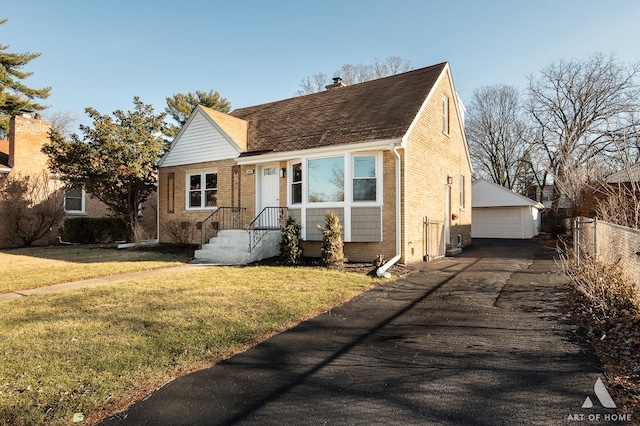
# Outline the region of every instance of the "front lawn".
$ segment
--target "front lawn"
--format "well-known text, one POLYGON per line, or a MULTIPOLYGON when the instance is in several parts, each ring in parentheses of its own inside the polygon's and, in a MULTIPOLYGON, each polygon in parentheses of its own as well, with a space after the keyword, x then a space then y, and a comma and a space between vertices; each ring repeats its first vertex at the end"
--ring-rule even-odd
POLYGON ((169 279, 154 277, 45 296, 29 297, 3 304, 0 313, 0 425, 67 424, 84 416, 84 424, 94 423, 105 416, 114 413, 175 377, 213 364, 303 320, 341 303, 384 281, 365 275, 315 268, 258 266, 241 268, 229 267, 212 267, 181 274, 171 274, 169 279))
POLYGON ((100 248, 96 246, 50 246, 4 250, 0 250, 0 263, 2 270, 0 277, 0 293, 29 289, 60 283, 106 276, 117 274, 179 265, 188 261, 189 257, 179 253, 173 254, 132 249, 122 250, 100 248))

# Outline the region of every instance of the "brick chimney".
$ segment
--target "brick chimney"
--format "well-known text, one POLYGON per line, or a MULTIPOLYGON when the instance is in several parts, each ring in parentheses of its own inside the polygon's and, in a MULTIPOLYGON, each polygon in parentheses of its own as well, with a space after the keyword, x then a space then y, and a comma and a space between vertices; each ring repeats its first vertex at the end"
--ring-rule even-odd
POLYGON ((9 132, 9 164, 12 168, 12 171, 20 172, 26 174, 37 173, 47 168, 47 156, 41 150, 43 144, 49 141, 50 123, 40 119, 40 115, 36 113, 35 118, 29 111, 22 111, 12 117, 10 121, 9 132))
POLYGON ((333 84, 327 85, 325 87, 327 90, 336 88, 341 87, 345 87, 346 85, 342 80, 340 77, 334 77, 333 80, 333 84))

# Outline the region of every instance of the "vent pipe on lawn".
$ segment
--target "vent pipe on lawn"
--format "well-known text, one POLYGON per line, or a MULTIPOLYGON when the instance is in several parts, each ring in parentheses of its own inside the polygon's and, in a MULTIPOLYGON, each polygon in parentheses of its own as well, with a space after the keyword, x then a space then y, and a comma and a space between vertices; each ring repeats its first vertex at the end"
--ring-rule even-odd
POLYGON ((396 184, 395 188, 396 198, 396 256, 395 256, 379 268, 376 270, 376 276, 388 278, 392 275, 387 270, 397 262, 400 260, 401 256, 401 158, 397 150, 396 144, 391 144, 390 148, 396 158, 396 166, 395 170, 396 174, 396 184))

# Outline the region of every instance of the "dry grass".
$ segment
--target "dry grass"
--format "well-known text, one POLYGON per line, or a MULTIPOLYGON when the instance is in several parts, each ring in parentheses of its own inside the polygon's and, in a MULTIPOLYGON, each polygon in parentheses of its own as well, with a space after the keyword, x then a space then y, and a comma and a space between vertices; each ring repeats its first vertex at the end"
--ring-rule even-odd
POLYGON ((190 259, 182 254, 169 254, 151 251, 106 249, 95 246, 55 246, 45 247, 24 248, 11 250, 0 250, 0 264, 4 268, 0 277, 0 293, 40 287, 60 283, 130 272, 153 269, 178 265, 186 262, 190 259))
POLYGON ((567 293, 567 313, 574 318, 587 333, 602 363, 610 385, 610 390, 616 402, 619 412, 629 414, 634 420, 640 418, 640 299, 636 290, 636 285, 625 276, 617 263, 603 264, 590 257, 581 258, 579 268, 574 265, 571 252, 564 244, 564 250, 560 250, 559 263, 569 280, 570 286, 567 293))
POLYGON ((366 275, 304 267, 290 268, 261 266, 247 268, 215 267, 195 270, 189 273, 168 275, 171 279, 150 278, 42 297, 31 297, 4 304, 0 313, 0 357, 0 424, 13 425, 52 424, 70 424, 75 413, 83 413, 87 425, 121 409, 174 377, 212 364, 320 312, 328 309, 381 282, 366 275))

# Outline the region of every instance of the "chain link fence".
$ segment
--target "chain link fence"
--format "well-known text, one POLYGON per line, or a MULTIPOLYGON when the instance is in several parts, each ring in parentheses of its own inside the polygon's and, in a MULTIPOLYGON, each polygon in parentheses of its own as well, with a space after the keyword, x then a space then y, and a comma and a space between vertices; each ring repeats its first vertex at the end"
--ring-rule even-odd
POLYGON ((591 257, 601 263, 610 265, 618 263, 626 277, 636 283, 640 283, 640 230, 617 225, 595 219, 585 218, 576 218, 573 224, 573 241, 576 266, 578 266, 581 258, 591 257))

